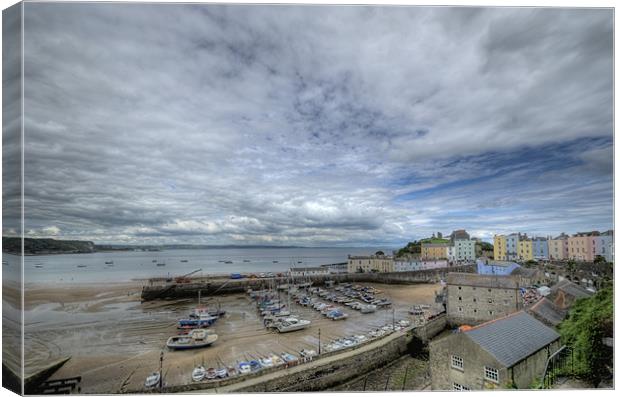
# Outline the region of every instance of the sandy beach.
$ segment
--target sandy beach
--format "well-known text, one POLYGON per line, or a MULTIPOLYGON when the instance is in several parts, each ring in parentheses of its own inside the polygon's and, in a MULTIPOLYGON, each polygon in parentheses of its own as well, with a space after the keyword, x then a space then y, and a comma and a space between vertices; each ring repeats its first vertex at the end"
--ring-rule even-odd
MULTIPOLYGON (((164 351, 164 377, 167 384, 183 384, 191 382, 191 371, 198 364, 215 367, 229 365, 274 353, 288 352, 297 355, 301 349, 317 349, 319 328, 323 345, 335 338, 369 331, 392 321, 392 309, 380 310, 371 314, 362 314, 347 307, 348 319, 335 322, 324 317, 315 311, 295 304, 291 304, 292 311, 312 320, 312 326, 305 330, 287 334, 279 334, 265 329, 253 303, 246 294, 237 294, 205 299, 208 304, 221 306, 228 313, 211 328, 220 337, 211 348, 188 351, 168 351, 165 347, 165 339, 176 334, 176 321, 185 316, 198 300, 156 301, 141 303, 139 296, 141 285, 137 283, 118 283, 113 285, 97 284, 55 287, 40 285, 30 285, 26 292, 26 374, 32 373, 53 360, 68 356, 72 358, 52 378, 61 378, 81 375, 83 393, 114 393, 129 390, 140 390, 148 373, 158 370, 160 352, 164 351)), ((369 284, 383 291, 380 296, 392 299, 395 320, 410 318, 407 309, 414 303, 432 303, 439 286, 427 284, 415 285, 393 285, 369 284)))

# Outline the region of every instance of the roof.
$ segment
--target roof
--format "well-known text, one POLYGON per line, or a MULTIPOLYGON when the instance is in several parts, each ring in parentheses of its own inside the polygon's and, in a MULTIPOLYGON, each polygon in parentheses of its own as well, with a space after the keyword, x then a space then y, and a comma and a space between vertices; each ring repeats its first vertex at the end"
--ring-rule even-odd
POLYGON ((517 281, 513 277, 505 275, 484 275, 472 273, 448 273, 447 278, 447 285, 458 285, 493 288, 498 288, 517 289, 519 286, 517 281))
POLYGON ((553 326, 556 326, 566 317, 567 311, 562 309, 555 305, 552 301, 545 297, 540 300, 526 311, 531 314, 543 322, 553 326))
POLYGON ((531 277, 535 276, 538 271, 537 269, 533 268, 517 267, 509 274, 513 275, 517 275, 525 277, 531 277))
POLYGON ((499 362, 506 367, 510 367, 560 338, 559 334, 555 331, 525 312, 521 311, 499 319, 493 320, 475 327, 468 331, 464 332, 466 336, 490 354, 499 362))
POLYGON ((290 268, 290 271, 293 272, 315 271, 325 271, 325 268, 321 267, 299 267, 295 268, 290 268))
POLYGON ((552 294, 560 290, 567 294, 572 296, 576 298, 586 298, 594 294, 593 293, 582 287, 566 279, 564 279, 555 285, 551 288, 552 294))

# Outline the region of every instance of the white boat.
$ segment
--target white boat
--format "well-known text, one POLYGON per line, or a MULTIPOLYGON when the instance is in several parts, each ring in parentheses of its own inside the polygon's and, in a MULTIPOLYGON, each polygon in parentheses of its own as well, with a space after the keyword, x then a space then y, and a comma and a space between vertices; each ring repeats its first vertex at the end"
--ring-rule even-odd
POLYGON ((272 359, 271 357, 267 357, 265 358, 260 358, 259 361, 261 365, 262 366, 267 368, 272 367, 273 367, 274 364, 272 359))
POLYGON ((279 333, 291 332, 301 330, 306 328, 310 326, 311 322, 310 320, 300 319, 294 319, 289 318, 280 322, 276 327, 279 333), (293 320, 295 321, 289 321, 293 320))
POLYGON ((316 351, 314 350, 310 350, 304 349, 300 351, 300 355, 303 357, 307 358, 311 358, 317 355, 316 351))
POLYGON ((361 305, 360 308, 360 312, 363 313, 372 313, 376 311, 377 307, 376 305, 369 304, 367 305, 361 305))
POLYGON ((157 385, 159 383, 160 379, 160 373, 158 372, 154 372, 147 376, 147 377, 145 381, 145 387, 153 387, 157 385))
POLYGON ((192 376, 193 381, 201 381, 205 378, 206 374, 206 371, 204 367, 203 366, 199 366, 193 369, 192 376))
POLYGON ((197 329, 190 331, 189 335, 175 336, 171 337, 167 340, 166 345, 169 348, 175 350, 183 350, 190 349, 207 347, 214 343, 218 339, 218 335, 209 332, 203 329, 197 329))

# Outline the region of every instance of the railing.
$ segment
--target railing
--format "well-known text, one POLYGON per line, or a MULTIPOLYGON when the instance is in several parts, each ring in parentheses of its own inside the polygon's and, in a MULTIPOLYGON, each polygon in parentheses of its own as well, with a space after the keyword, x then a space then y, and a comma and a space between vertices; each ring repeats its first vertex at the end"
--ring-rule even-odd
POLYGON ((541 383, 541 388, 548 389, 552 387, 559 376, 573 371, 573 353, 571 348, 567 346, 562 346, 559 350, 554 353, 548 358, 541 383))

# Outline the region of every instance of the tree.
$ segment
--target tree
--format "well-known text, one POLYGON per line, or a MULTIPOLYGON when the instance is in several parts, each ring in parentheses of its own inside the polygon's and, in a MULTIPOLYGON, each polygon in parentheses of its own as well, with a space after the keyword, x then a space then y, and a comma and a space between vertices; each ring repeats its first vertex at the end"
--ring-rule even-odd
POLYGON ((610 287, 602 290, 588 298, 578 300, 570 311, 569 316, 561 323, 559 328, 563 343, 572 348, 574 361, 573 366, 574 374, 585 378, 596 385, 602 380, 611 376, 610 371, 613 365, 613 348, 604 345, 603 337, 613 337, 613 291, 610 287))

